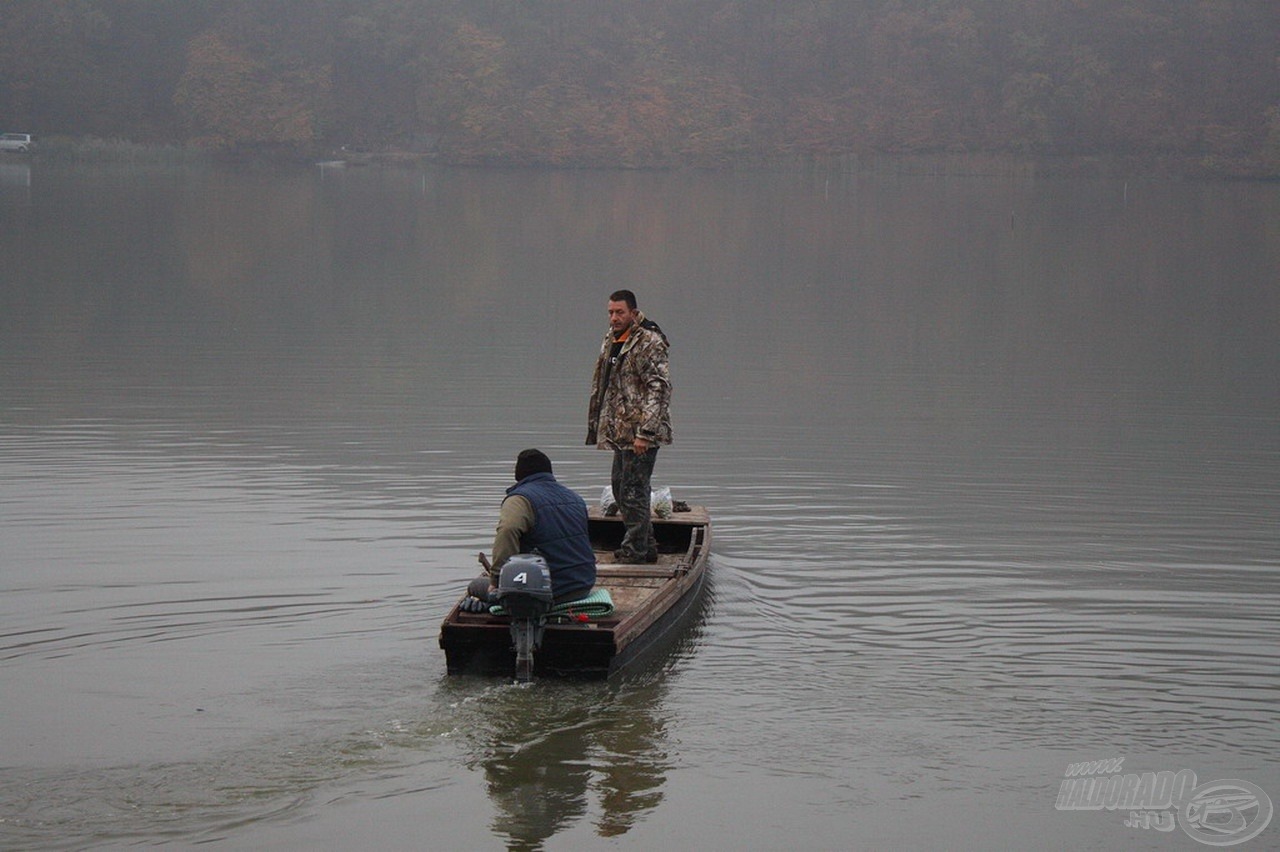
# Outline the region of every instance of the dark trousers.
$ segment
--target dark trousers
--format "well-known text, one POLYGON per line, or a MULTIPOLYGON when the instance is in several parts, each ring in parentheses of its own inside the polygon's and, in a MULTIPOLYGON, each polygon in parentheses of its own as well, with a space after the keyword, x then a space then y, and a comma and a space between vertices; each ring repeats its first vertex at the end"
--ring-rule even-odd
POLYGON ((656 541, 652 528, 650 495, 652 474, 658 449, 655 444, 643 454, 637 454, 632 450, 615 450, 611 474, 613 494, 618 503, 625 528, 625 534, 620 550, 628 561, 643 561, 649 554, 656 554, 656 541))

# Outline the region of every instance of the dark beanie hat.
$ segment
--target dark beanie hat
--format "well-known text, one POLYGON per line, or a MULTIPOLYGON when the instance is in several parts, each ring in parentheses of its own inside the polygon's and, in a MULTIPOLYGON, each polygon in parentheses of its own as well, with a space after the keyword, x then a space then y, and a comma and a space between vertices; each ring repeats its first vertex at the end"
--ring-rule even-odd
POLYGON ((552 473, 552 465, 550 459, 538 449, 527 449, 520 452, 517 458, 515 469, 515 480, 518 482, 535 473, 552 473))

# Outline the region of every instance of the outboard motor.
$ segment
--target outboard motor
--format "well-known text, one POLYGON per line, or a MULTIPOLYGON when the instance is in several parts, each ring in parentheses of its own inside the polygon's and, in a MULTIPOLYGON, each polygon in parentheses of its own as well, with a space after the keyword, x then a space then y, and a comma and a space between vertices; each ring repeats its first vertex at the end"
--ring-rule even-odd
POLYGON ((516 680, 529 682, 533 674, 533 654, 540 646, 544 630, 546 616, 553 604, 553 596, 550 571, 543 557, 537 554, 518 554, 509 558, 502 566, 497 589, 493 596, 497 602, 511 617, 510 629, 516 654, 516 680))

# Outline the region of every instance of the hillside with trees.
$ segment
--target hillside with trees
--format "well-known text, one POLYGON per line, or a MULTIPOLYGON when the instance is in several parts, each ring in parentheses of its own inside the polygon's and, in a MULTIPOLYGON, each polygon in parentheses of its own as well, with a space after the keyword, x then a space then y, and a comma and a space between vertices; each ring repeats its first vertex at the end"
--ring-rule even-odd
POLYGON ((877 156, 930 155, 1107 160, 1228 175, 1280 176, 1280 1, 1263 0, 611 0, 187 0, 7 0, 0 9, 0 129, 246 152, 311 155, 338 147, 419 152, 449 163, 591 167, 735 167, 784 162, 854 162, 877 156))

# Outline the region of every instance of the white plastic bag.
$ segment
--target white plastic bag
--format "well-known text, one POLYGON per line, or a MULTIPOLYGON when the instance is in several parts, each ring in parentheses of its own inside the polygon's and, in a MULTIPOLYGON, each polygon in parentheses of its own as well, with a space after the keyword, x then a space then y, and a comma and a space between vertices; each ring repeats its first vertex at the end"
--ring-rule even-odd
MULTIPOLYGON (((673 511, 673 501, 671 489, 665 486, 651 491, 651 511, 660 518, 670 518, 673 511)), ((614 497, 611 486, 606 486, 602 490, 599 505, 601 512, 608 516, 616 514, 620 508, 614 497)))
POLYGON ((617 513, 619 506, 614 498, 611 486, 605 486, 602 491, 599 504, 601 512, 607 516, 617 513))
POLYGON ((670 487, 662 487, 651 492, 651 509, 658 517, 666 519, 671 517, 673 509, 673 501, 670 487))

